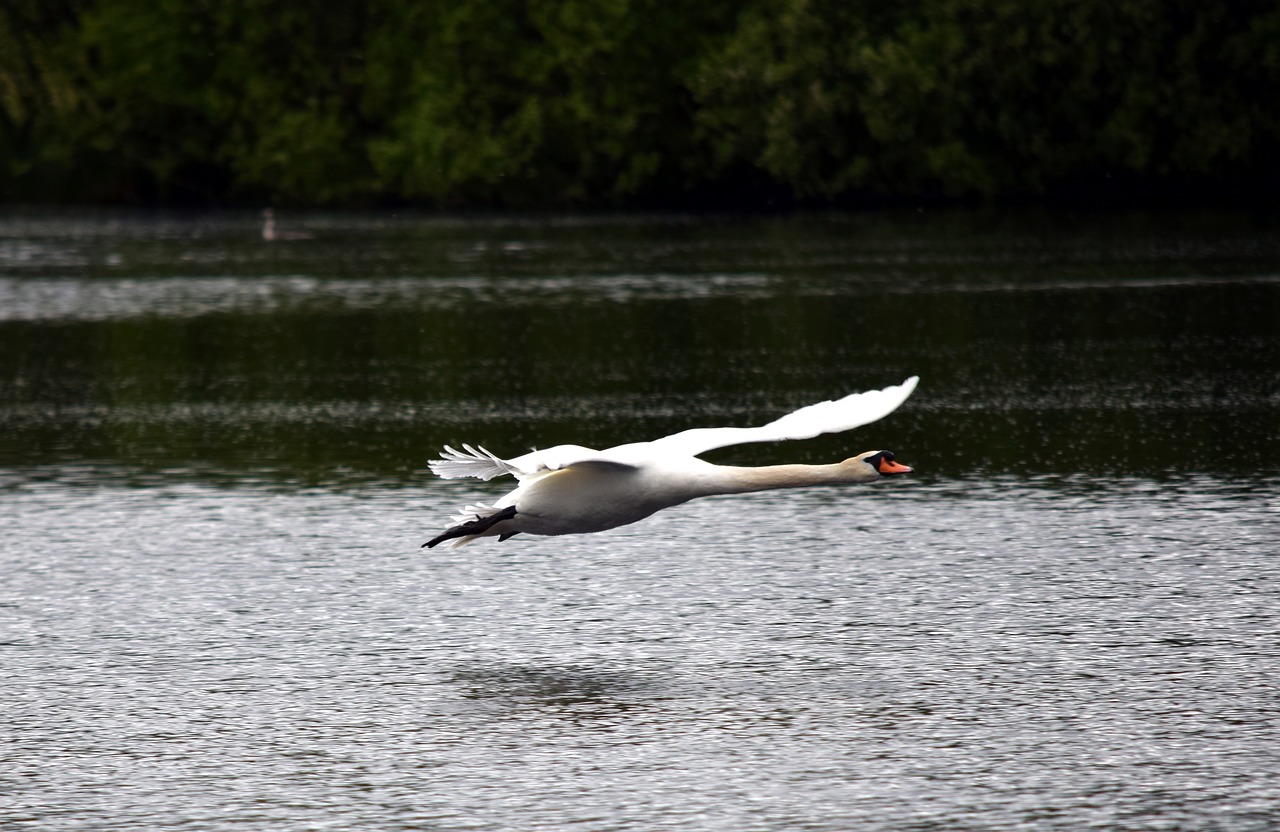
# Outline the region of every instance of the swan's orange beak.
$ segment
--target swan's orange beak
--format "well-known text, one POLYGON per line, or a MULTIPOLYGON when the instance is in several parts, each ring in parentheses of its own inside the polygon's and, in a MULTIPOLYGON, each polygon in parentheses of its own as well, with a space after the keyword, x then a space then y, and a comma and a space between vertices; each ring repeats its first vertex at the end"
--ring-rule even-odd
POLYGON ((878 470, 881 475, 903 474, 912 472, 912 468, 895 462, 887 457, 882 457, 878 466, 878 470))

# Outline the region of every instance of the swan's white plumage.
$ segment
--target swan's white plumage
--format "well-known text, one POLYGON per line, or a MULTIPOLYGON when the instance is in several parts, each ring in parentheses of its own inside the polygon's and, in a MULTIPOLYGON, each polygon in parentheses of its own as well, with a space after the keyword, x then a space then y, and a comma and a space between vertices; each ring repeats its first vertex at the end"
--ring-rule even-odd
POLYGON ((697 456, 710 450, 738 444, 807 439, 823 434, 848 431, 883 418, 900 406, 916 388, 919 377, 913 376, 900 385, 854 394, 838 399, 806 406, 763 426, 751 428, 728 427, 691 429, 652 441, 622 445, 602 451, 576 445, 560 445, 505 461, 483 448, 464 444, 463 453, 445 445, 441 459, 427 463, 434 474, 447 479, 471 477, 487 480, 510 474, 520 480, 586 462, 598 462, 632 466, 656 457, 697 456))
POLYGON ((896 409, 911 395, 918 383, 918 377, 912 376, 901 385, 849 395, 837 400, 826 401, 804 407, 763 426, 754 428, 709 428, 688 430, 645 444, 652 454, 696 456, 713 449, 739 444, 808 439, 822 434, 848 431, 883 418, 896 409))
POLYGON ((444 446, 441 459, 429 462, 429 468, 438 476, 445 479, 473 477, 487 481, 502 475, 519 475, 519 469, 509 462, 499 458, 485 449, 463 444, 463 452, 458 451, 448 445, 444 446))
MULTIPOLYGON (((471 477, 486 480, 512 474, 521 485, 492 504, 467 505, 456 517, 460 522, 483 521, 514 505, 516 514, 474 535, 461 534, 459 529, 451 529, 456 547, 480 536, 520 533, 555 534, 596 531, 641 519, 654 511, 698 496, 808 484, 800 479, 816 477, 813 481, 867 481, 816 469, 836 466, 775 466, 778 484, 771 484, 760 474, 771 469, 737 469, 709 464, 695 457, 709 450, 738 444, 807 439, 823 434, 847 431, 883 418, 900 406, 915 390, 919 377, 912 376, 901 384, 806 406, 758 428, 695 428, 652 441, 626 444, 601 451, 577 445, 562 445, 504 460, 482 447, 464 444, 462 452, 446 445, 441 458, 427 463, 434 474, 447 479, 471 477), (581 471, 568 480, 551 476, 568 469, 581 471), (783 472, 783 468, 809 468, 813 473, 783 472)), ((869 480, 880 476, 866 465, 869 480)))

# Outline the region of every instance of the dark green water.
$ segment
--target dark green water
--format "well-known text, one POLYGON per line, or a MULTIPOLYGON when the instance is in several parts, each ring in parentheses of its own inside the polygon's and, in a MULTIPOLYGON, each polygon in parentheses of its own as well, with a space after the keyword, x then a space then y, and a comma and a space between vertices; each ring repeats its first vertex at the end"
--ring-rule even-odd
POLYGON ((1280 244, 1275 217, 1222 213, 1118 215, 1002 214, 474 219, 379 215, 280 216, 309 239, 262 241, 258 216, 62 215, 0 214, 0 772, 0 827, 47 830, 725 830, 1274 830, 1280 814, 1280 244), (842 436, 716 451, 716 461, 831 462, 865 449, 891 448, 918 473, 865 487, 806 489, 700 500, 603 534, 419 550, 459 506, 501 493, 505 484, 434 480, 425 468, 442 443, 475 442, 507 455, 564 442, 606 446, 699 426, 760 424, 801 405, 917 375, 920 390, 890 418, 842 436))
MULTIPOLYGON (((165 469, 316 483, 351 478, 413 480, 440 442, 468 439, 513 452, 563 441, 607 445, 703 424, 749 424, 812 401, 920 375, 924 381, 911 407, 856 441, 894 447, 927 472, 958 477, 976 469, 1013 475, 1276 471, 1280 466, 1280 244, 1272 218, 1188 214, 1107 216, 906 214, 745 220, 686 218, 456 220, 387 216, 307 216, 296 221, 313 239, 266 243, 257 236, 256 217, 6 217, 0 230, 0 464, 24 466, 87 460, 137 471, 165 469)), ((848 450, 843 436, 804 448, 813 459, 848 450)), ((774 449, 751 449, 749 458, 773 458, 774 449)))

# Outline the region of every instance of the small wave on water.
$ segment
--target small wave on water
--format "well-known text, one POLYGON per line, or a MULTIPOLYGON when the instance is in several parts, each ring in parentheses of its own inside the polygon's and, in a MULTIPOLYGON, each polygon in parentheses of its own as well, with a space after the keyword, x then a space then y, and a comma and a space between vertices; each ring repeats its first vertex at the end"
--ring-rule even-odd
POLYGON ((505 306, 554 306, 646 300, 766 297, 776 292, 775 282, 762 273, 735 274, 609 274, 570 276, 539 276, 501 279, 487 276, 436 276, 381 278, 319 278, 302 275, 152 277, 90 277, 16 278, 0 276, 0 322, 21 321, 70 322, 99 322, 161 315, 180 320, 215 314, 237 313, 260 315, 319 309, 365 310, 394 306, 405 311, 462 313, 478 304, 494 305, 500 298, 505 306))

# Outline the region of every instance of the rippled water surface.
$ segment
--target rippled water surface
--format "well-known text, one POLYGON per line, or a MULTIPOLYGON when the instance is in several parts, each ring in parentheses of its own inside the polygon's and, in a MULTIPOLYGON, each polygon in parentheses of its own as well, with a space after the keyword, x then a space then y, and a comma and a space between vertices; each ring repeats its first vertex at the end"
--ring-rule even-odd
POLYGON ((0 216, 0 716, 0 827, 17 829, 718 830, 1271 830, 1280 824, 1280 248, 1273 218, 1244 215, 890 215, 736 219, 659 217, 492 219, 281 214, 308 239, 263 242, 253 215, 179 216, 25 214, 0 216), (713 459, 751 464, 824 461, 889 446, 918 473, 889 483, 705 499, 604 534, 419 550, 460 504, 501 494, 502 483, 433 480, 424 465, 441 443, 480 442, 503 454, 567 441, 604 446, 702 425, 760 423, 800 405, 917 374, 922 387, 896 415, 846 436, 717 451, 713 459))

